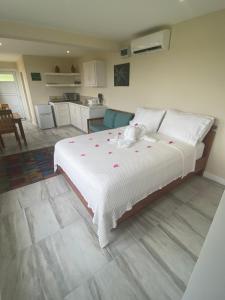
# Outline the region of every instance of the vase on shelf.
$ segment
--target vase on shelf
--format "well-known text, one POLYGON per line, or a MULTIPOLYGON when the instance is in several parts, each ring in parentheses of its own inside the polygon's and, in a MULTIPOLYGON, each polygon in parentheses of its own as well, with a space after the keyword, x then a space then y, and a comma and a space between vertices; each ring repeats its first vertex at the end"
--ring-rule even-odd
POLYGON ((55 73, 60 73, 60 69, 56 64, 55 69, 55 73))
POLYGON ((71 66, 71 71, 72 73, 76 73, 76 67, 75 69, 74 65, 71 66))

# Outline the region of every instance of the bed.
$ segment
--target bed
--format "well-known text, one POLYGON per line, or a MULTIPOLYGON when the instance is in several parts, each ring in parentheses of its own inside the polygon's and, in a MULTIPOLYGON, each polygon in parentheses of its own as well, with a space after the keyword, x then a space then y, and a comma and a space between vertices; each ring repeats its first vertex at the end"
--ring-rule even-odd
POLYGON ((128 148, 118 148, 116 144, 111 143, 111 138, 123 136, 125 127, 60 140, 55 146, 54 163, 57 173, 62 173, 65 177, 88 210, 93 219, 93 223, 97 225, 97 230, 100 246, 105 247, 111 240, 111 229, 116 227, 119 223, 136 214, 153 200, 156 199, 194 174, 202 175, 204 171, 210 151, 215 133, 215 127, 212 127, 202 142, 196 144, 195 146, 185 143, 161 133, 154 133, 153 137, 158 141, 154 142, 142 139, 138 140, 134 145, 128 148))

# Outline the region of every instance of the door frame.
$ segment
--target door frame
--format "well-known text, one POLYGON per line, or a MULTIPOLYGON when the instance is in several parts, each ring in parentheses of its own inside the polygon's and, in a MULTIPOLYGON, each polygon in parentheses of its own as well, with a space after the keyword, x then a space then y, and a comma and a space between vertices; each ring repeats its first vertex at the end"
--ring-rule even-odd
POLYGON ((19 75, 19 73, 17 69, 9 68, 0 68, 0 73, 3 72, 12 72, 15 77, 16 83, 17 83, 18 91, 21 103, 24 113, 26 119, 31 120, 31 117, 29 111, 27 100, 25 94, 25 92, 23 88, 22 81, 19 75))

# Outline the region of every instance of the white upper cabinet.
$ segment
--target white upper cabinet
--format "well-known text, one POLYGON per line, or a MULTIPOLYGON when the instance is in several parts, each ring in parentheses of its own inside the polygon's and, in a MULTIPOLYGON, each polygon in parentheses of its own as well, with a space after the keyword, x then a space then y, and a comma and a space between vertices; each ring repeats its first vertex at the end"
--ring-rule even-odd
POLYGON ((83 63, 84 81, 84 86, 89 87, 104 87, 106 84, 106 78, 105 65, 104 61, 94 60, 92 61, 85 62, 83 63))

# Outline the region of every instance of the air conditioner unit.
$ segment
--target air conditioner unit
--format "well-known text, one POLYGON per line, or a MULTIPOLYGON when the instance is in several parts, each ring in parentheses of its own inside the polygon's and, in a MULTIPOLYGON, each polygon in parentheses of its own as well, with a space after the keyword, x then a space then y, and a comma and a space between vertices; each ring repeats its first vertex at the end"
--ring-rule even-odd
POLYGON ((146 52, 151 52, 159 50, 167 50, 169 49, 170 39, 170 30, 169 31, 168 29, 157 32, 138 38, 131 41, 131 53, 134 54, 138 54, 146 52))

